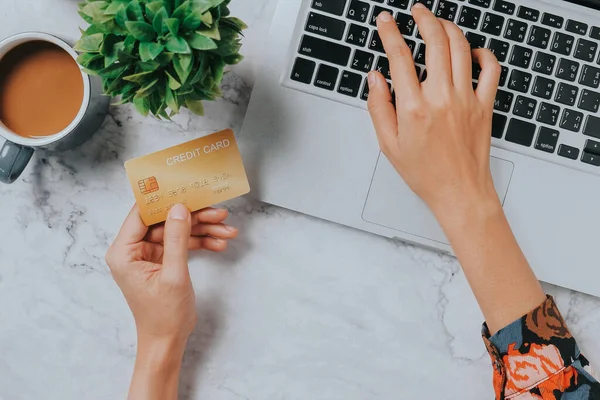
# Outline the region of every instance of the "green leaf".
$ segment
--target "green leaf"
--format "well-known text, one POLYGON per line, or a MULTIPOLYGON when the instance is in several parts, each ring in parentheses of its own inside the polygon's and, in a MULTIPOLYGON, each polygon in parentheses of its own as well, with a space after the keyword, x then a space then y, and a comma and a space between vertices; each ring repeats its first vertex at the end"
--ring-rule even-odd
POLYGON ((104 13, 108 15, 116 15, 116 14, 120 7, 126 5, 128 1, 118 1, 114 0, 106 9, 104 13))
POLYGON ((213 78, 216 84, 220 84, 223 78, 225 65, 226 65, 224 60, 219 58, 219 59, 215 60, 215 61, 211 67, 212 72, 213 74, 213 78))
POLYGON ((234 54, 232 55, 231 55, 224 57, 224 61, 228 64, 231 65, 235 65, 240 63, 244 58, 244 56, 239 54, 234 54))
POLYGON ((77 57, 77 62, 82 66, 87 68, 93 61, 104 58, 103 57, 103 56, 99 54, 89 53, 82 53, 77 57))
POLYGON ((179 20, 180 19, 173 18, 169 18, 166 23, 169 31, 173 36, 177 36, 179 31, 180 25, 181 24, 179 20))
POLYGON ((143 11, 140 4, 138 0, 131 0, 127 6, 126 10, 127 12, 128 19, 131 21, 136 21, 143 22, 144 18, 143 11))
POLYGON ((213 23, 213 18, 211 13, 209 12, 204 12, 206 13, 202 14, 201 19, 202 23, 210 27, 213 23))
POLYGON ((197 31, 197 33, 198 33, 204 36, 211 38, 215 40, 221 40, 221 37, 219 29, 218 21, 215 21, 211 28, 197 31))
POLYGON ((190 11, 190 2, 188 1, 183 2, 180 6, 176 8, 172 15, 173 18, 177 18, 181 21, 183 21, 190 11))
POLYGON ((154 1, 146 4, 145 8, 146 10, 146 14, 148 18, 149 21, 152 21, 160 10, 160 9, 164 8, 164 2, 162 1, 154 1))
POLYGON ((191 49, 188 43, 183 38, 176 36, 170 35, 170 36, 166 44, 166 49, 171 52, 175 53, 184 54, 191 54, 191 49))
POLYGON ((125 50, 124 42, 118 42, 118 43, 113 44, 112 51, 108 53, 105 57, 105 67, 107 67, 112 64, 118 60, 119 60, 119 52, 121 52, 125 50))
POLYGON ((138 22, 128 21, 124 23, 130 33, 134 38, 143 42, 151 41, 156 38, 156 33, 151 25, 145 22, 138 22))
POLYGON ((122 79, 126 81, 138 83, 142 83, 147 80, 148 75, 149 75, 155 72, 153 71, 147 71, 139 73, 123 77, 122 79))
POLYGON ((168 32, 168 28, 166 24, 166 20, 168 19, 168 15, 166 10, 163 6, 156 14, 153 19, 153 26, 155 31, 159 36, 168 32))
POLYGON ((101 77, 106 78, 116 78, 128 68, 128 66, 124 66, 120 64, 114 64, 112 65, 107 67, 99 71, 98 72, 101 77))
POLYGON ((154 72, 160 67, 160 63, 155 60, 150 60, 152 61, 142 62, 137 62, 136 65, 140 71, 141 72, 154 72))
POLYGON ((134 106, 138 112, 144 116, 148 116, 149 112, 149 103, 147 99, 148 98, 134 98, 133 101, 134 106))
POLYGON ((176 90, 180 88, 181 88, 181 83, 178 82, 176 78, 175 78, 167 71, 165 71, 166 76, 167 74, 168 80, 168 84, 170 89, 172 90, 176 90))
POLYGON ((179 78, 182 85, 184 85, 188 78, 191 73, 193 64, 193 58, 191 54, 190 55, 180 54, 176 54, 173 59, 173 66, 179 78))
POLYGON ((178 114, 180 110, 179 105, 175 96, 173 92, 170 88, 171 87, 167 87, 165 93, 165 98, 166 104, 171 110, 172 111, 178 114))
POLYGON ((200 53, 200 59, 196 66, 196 72, 194 76, 190 81, 190 84, 194 85, 195 84, 203 80, 207 75, 209 71, 209 68, 207 68, 207 63, 209 62, 209 58, 206 54, 200 53))
POLYGON ((169 52, 162 52, 155 60, 159 63, 160 67, 164 67, 170 64, 173 58, 174 54, 169 52))
POLYGON ((204 109, 203 105, 201 101, 186 100, 186 107, 193 113, 197 115, 202 116, 204 115, 204 109))
POLYGON ((241 47, 241 44, 237 41, 220 41, 218 49, 212 50, 211 51, 212 53, 217 54, 224 57, 238 53, 241 47))
POLYGON ((141 98, 146 97, 153 93, 157 88, 156 86, 160 79, 156 79, 151 82, 138 90, 135 96, 135 98, 141 98))
POLYGON ((212 39, 201 34, 197 32, 193 32, 193 34, 188 37, 187 41, 190 46, 194 49, 199 50, 210 50, 215 49, 218 47, 216 43, 212 39))
MULTIPOLYGON (((106 89, 104 92, 107 94, 112 94, 116 92, 119 93, 126 93, 128 88, 123 84, 122 77, 128 72, 124 71, 120 74, 120 75, 116 77, 106 89)), ((137 86, 133 83, 128 83, 127 86, 137 86)))
POLYGON ((139 49, 140 59, 144 62, 156 59, 163 51, 165 46, 159 43, 151 42, 144 42, 140 44, 139 49))
POLYGON ((99 52, 101 46, 104 38, 104 34, 99 33, 87 36, 84 36, 75 44, 74 49, 79 52, 91 52, 95 53, 99 52))
POLYGON ((117 10, 116 14, 115 15, 115 20, 116 24, 122 28, 126 28, 126 25, 125 25, 128 20, 127 12, 125 6, 121 5, 117 10))
POLYGON ((224 18, 220 21, 223 23, 228 24, 233 27, 235 27, 238 33, 242 33, 241 31, 246 29, 249 27, 243 21, 238 18, 234 17, 227 17, 229 18, 224 18))
POLYGON ((113 50, 114 44, 118 42, 119 40, 117 36, 113 34, 109 34, 104 36, 104 40, 100 48, 100 54, 105 55, 112 54, 113 50))
POLYGON ((201 26, 202 20, 202 13, 199 12, 195 10, 194 10, 188 14, 183 21, 183 27, 187 30, 194 30, 201 26))
POLYGON ((192 5, 195 9, 199 10, 201 14, 211 9, 220 5, 225 1, 223 0, 194 0, 192 5))

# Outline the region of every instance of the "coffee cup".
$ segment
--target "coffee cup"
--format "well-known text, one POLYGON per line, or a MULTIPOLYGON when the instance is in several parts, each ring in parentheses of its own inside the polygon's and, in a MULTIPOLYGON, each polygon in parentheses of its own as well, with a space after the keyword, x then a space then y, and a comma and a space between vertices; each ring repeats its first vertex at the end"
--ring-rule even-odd
MULTIPOLYGON (((68 92, 69 90, 75 94, 67 99, 57 99, 58 104, 49 101, 46 108, 39 98, 19 99, 19 81, 6 83, 6 87, 12 85, 13 94, 4 93, 5 87, 0 86, 3 97, 0 103, 0 109, 9 111, 0 111, 0 134, 6 141, 0 151, 0 182, 12 183, 19 177, 31 159, 35 149, 66 150, 79 146, 92 136, 101 126, 108 112, 111 98, 102 94, 102 83, 99 78, 90 76, 83 72, 76 62, 77 54, 69 43, 53 35, 37 32, 28 32, 14 35, 0 42, 0 70, 5 59, 13 58, 20 59, 16 52, 28 46, 40 45, 50 52, 50 57, 63 57, 62 62, 67 60, 58 48, 64 50, 75 64, 69 64, 68 87, 63 88, 68 92), (63 107, 69 112, 63 113, 53 113, 53 107, 63 107), (32 134, 27 133, 28 125, 32 125, 32 134), (52 119, 46 124, 45 117, 52 119), (44 131, 44 129, 55 129, 56 131, 44 131), (41 130, 39 136, 34 129, 41 130), (6 116, 11 111, 14 116, 6 116)), ((28 69, 14 74, 30 92, 36 89, 35 80, 43 79, 35 74, 35 65, 32 60, 27 67, 28 69)), ((46 73, 48 77, 55 77, 57 73, 67 73, 63 69, 57 70, 56 65, 46 73)), ((61 82, 53 82, 52 90, 62 92, 61 82)), ((50 60, 60 61, 56 58, 50 60)))

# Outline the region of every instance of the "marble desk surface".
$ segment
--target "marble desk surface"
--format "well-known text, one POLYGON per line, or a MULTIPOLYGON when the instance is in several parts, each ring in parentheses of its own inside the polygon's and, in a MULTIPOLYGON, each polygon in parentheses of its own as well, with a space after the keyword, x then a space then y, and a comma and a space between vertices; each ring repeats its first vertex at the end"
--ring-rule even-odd
MULTIPOLYGON (((457 262, 452 258, 242 198, 227 204, 232 214, 230 222, 241 228, 241 236, 224 255, 194 254, 189 264, 198 296, 200 321, 186 352, 181 383, 181 399, 241 400, 475 399, 492 398, 491 367, 479 334, 482 317, 457 262)), ((206 117, 198 118, 185 113, 174 123, 166 124, 137 116, 129 107, 113 108, 101 131, 85 147, 63 154, 39 152, 19 182, 0 188, 0 400, 43 400, 125 399, 135 355, 135 327, 129 311, 102 258, 134 200, 123 169, 123 161, 228 127, 239 130, 249 100, 257 54, 266 31, 275 0, 234 0, 234 12, 250 24, 244 51, 248 59, 225 78, 223 99, 206 106, 206 117)), ((0 9, 0 37, 25 30, 41 30, 76 39, 79 23, 76 0, 3 0, 0 9)), ((556 287, 545 286, 555 296, 575 335, 593 363, 600 366, 600 300, 556 287)))

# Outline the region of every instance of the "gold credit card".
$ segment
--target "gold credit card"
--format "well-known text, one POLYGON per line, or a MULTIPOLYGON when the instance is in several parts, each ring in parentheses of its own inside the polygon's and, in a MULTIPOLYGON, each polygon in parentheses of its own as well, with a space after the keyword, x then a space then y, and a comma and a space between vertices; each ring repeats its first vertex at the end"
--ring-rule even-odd
POLYGON ((144 223, 148 226, 165 221, 171 207, 178 203, 184 204, 192 212, 248 193, 250 188, 239 150, 232 130, 226 130, 142 157, 127 161, 125 167, 144 223))

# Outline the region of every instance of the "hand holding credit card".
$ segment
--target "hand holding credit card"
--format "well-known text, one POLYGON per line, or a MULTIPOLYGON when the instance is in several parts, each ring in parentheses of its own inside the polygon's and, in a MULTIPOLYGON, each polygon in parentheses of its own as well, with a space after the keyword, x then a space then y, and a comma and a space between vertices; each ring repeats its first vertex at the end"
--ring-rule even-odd
POLYGON ((239 150, 232 130, 226 130, 126 162, 125 167, 144 223, 148 226, 165 221, 170 208, 177 203, 184 204, 192 212, 248 193, 250 188, 239 150))

